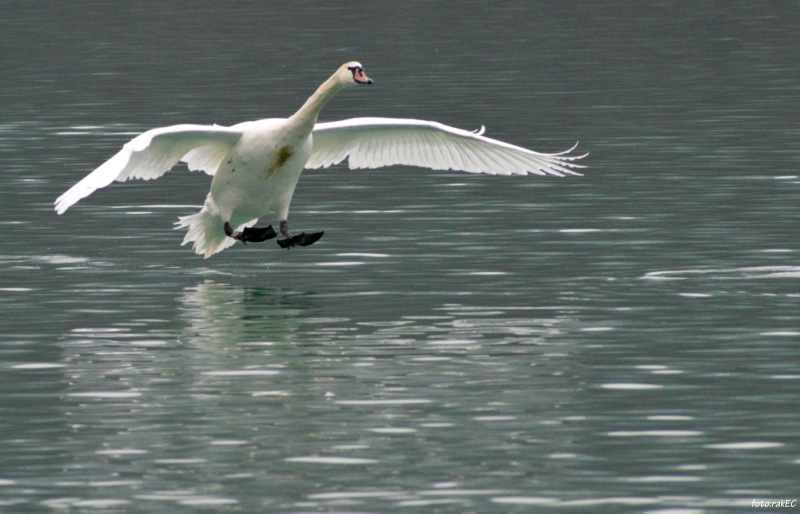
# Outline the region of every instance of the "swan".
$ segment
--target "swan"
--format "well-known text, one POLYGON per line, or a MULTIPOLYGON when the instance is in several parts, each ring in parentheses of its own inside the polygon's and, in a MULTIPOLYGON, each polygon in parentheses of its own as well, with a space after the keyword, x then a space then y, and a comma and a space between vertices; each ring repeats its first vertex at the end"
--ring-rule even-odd
POLYGON ((182 160, 191 171, 202 171, 213 177, 204 205, 198 213, 178 218, 175 229, 188 229, 181 245, 193 243, 194 252, 207 258, 235 244, 264 241, 278 236, 272 226, 256 227, 258 219, 272 213, 277 217, 282 238, 277 241, 284 248, 314 244, 324 232, 294 235, 288 229, 289 204, 303 169, 325 168, 348 159, 350 169, 403 165, 491 174, 581 175, 575 170, 586 167, 575 163, 586 155, 568 155, 577 145, 563 152, 552 154, 540 153, 483 136, 484 128, 472 132, 425 120, 367 117, 331 122, 317 122, 320 111, 331 98, 346 87, 373 84, 360 63, 353 61, 344 64, 313 93, 297 112, 287 118, 274 118, 243 122, 232 126, 182 124, 148 130, 126 143, 120 151, 57 198, 54 207, 59 216, 83 198, 115 181, 120 182, 135 178, 146 180, 159 178, 182 160))

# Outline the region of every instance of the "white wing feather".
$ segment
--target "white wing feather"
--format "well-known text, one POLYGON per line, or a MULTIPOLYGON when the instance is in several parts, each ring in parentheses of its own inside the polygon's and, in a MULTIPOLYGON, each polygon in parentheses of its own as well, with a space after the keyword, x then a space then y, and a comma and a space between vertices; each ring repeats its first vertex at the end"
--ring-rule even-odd
POLYGON ((442 170, 450 169, 475 173, 499 174, 580 175, 575 169, 586 167, 575 163, 586 155, 572 156, 568 155, 577 145, 563 152, 552 154, 540 153, 483 136, 484 128, 471 132, 434 122, 413 119, 375 118, 355 118, 341 121, 317 123, 313 131, 313 150, 305 168, 327 167, 349 158, 349 169, 366 168, 377 168, 392 165, 407 165, 442 170))
POLYGON ((215 173, 225 156, 242 135, 242 129, 230 127, 185 124, 152 129, 141 134, 124 145, 120 151, 60 196, 55 203, 55 209, 60 215, 78 201, 115 181, 122 182, 132 178, 148 180, 159 178, 181 160, 187 163, 190 170, 201 170, 211 175, 215 173))

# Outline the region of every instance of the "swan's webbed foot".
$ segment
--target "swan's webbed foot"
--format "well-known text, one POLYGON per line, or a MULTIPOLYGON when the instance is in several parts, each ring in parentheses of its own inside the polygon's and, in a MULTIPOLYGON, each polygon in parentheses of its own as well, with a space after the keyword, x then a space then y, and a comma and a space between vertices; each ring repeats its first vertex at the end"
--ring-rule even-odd
POLYGON ((324 233, 324 231, 306 234, 305 232, 293 237, 278 240, 278 244, 283 248, 290 248, 294 246, 307 246, 312 244, 319 240, 324 233))
POLYGON ((248 227, 238 233, 234 231, 229 222, 225 222, 224 227, 225 234, 234 239, 242 241, 245 245, 249 242, 261 242, 276 237, 277 235, 271 225, 267 227, 248 227))
POLYGON ((288 230, 288 223, 285 221, 280 221, 280 232, 284 235, 285 239, 278 240, 278 244, 283 248, 289 249, 294 246, 308 246, 316 242, 323 236, 324 232, 316 232, 307 234, 304 232, 294 237, 288 230))

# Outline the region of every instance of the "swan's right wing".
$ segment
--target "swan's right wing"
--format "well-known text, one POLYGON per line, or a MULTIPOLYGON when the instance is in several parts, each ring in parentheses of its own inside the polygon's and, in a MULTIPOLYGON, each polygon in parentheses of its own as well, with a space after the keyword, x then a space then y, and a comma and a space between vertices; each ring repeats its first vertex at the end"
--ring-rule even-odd
POLYGON ((96 190, 107 186, 115 181, 121 182, 134 178, 149 180, 159 178, 181 160, 187 163, 190 170, 200 170, 213 175, 230 149, 241 138, 242 128, 185 124, 153 129, 146 131, 124 145, 119 152, 64 193, 55 202, 55 209, 58 214, 62 214, 70 207, 96 190))
POLYGON ((392 165, 409 165, 441 170, 457 170, 475 173, 500 174, 581 175, 575 170, 586 167, 575 163, 586 155, 568 155, 575 147, 564 152, 552 154, 541 153, 483 136, 483 130, 471 132, 430 121, 411 119, 373 118, 356 118, 341 121, 317 123, 314 128, 312 154, 306 165, 307 168, 327 167, 348 159, 350 168, 376 168, 392 165))

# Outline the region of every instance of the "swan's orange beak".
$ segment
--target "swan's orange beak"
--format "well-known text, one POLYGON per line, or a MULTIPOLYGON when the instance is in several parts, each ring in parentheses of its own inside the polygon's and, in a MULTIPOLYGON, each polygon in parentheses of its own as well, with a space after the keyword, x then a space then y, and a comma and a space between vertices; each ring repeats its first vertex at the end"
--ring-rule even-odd
POLYGON ((358 68, 353 71, 353 77, 356 82, 362 84, 371 84, 373 83, 372 79, 368 78, 364 73, 363 69, 358 68))

